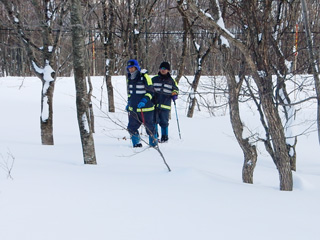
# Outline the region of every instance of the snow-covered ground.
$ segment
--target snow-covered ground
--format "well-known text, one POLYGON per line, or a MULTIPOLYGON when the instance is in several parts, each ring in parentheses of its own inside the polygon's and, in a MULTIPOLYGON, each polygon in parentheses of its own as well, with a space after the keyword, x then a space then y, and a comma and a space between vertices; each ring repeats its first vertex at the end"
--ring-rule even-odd
MULTIPOLYGON (((56 82, 54 98, 54 146, 42 146, 40 136, 40 106, 41 82, 38 78, 0 77, 0 109, 1 113, 0 128, 0 240, 7 240, 149 240, 241 240, 287 240, 320 240, 319 220, 320 212, 320 148, 315 132, 298 138, 297 172, 294 172, 294 190, 290 192, 279 191, 279 182, 278 173, 272 161, 262 149, 257 164, 252 185, 242 183, 241 175, 243 159, 242 153, 235 139, 227 116, 209 116, 204 108, 201 112, 196 111, 193 118, 186 118, 186 96, 181 95, 177 102, 177 107, 182 139, 179 138, 175 112, 173 110, 169 130, 170 141, 159 146, 172 171, 168 171, 158 152, 151 148, 132 149, 128 134, 122 127, 126 127, 127 122, 125 86, 125 77, 115 77, 113 81, 117 113, 107 113, 106 94, 101 95, 102 78, 93 76, 96 132, 94 138, 98 165, 84 165, 76 115, 74 78, 59 78, 56 82), (10 178, 7 173, 13 163, 10 178), (101 96, 104 100, 100 109, 101 96)), ((248 112, 244 119, 252 119, 252 113, 248 112)), ((147 139, 143 128, 143 138, 147 139)))

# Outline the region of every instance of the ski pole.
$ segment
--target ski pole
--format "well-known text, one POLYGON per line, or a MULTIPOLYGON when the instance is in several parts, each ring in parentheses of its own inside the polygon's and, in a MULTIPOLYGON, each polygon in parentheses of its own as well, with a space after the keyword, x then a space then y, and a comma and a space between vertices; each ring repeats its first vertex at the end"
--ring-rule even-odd
POLYGON ((179 134, 180 140, 181 138, 181 134, 180 130, 178 117, 176 104, 175 100, 173 101, 174 103, 176 115, 177 123, 179 134))
POLYGON ((143 111, 141 107, 141 113, 142 121, 143 125, 145 125, 145 121, 143 111))

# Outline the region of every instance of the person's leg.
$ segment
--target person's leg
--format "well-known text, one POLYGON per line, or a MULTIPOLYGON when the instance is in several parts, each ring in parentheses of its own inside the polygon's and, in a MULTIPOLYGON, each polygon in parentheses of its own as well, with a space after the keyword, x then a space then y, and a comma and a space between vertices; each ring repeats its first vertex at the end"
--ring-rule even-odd
POLYGON ((143 115, 144 113, 145 126, 147 130, 147 134, 149 135, 149 145, 154 147, 155 146, 157 145, 157 138, 155 129, 154 118, 154 112, 152 111, 148 112, 144 112, 143 115))
POLYGON ((169 117, 170 111, 168 110, 162 110, 160 114, 159 115, 159 124, 161 127, 161 142, 165 142, 168 141, 168 133, 169 117))
POLYGON ((158 126, 160 120, 159 117, 159 112, 160 110, 156 108, 154 112, 154 117, 155 133, 155 138, 158 138, 159 137, 158 126))
POLYGON ((139 117, 137 113, 135 112, 130 112, 129 115, 129 121, 128 126, 127 128, 131 137, 131 139, 133 147, 142 147, 142 145, 140 142, 140 137, 139 132, 138 130, 141 125, 141 120, 140 122, 139 117))

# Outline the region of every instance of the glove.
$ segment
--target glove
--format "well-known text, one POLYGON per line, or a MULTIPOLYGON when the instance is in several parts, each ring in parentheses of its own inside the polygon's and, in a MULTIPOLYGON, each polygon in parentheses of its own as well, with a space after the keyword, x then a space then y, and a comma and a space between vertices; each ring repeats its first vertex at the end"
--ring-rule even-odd
POLYGON ((173 102, 174 101, 178 98, 178 95, 173 95, 172 98, 173 102))
POLYGON ((126 111, 129 112, 130 101, 129 100, 125 108, 126 111))
POLYGON ((146 103, 147 103, 147 99, 146 98, 142 98, 140 102, 138 103, 137 108, 141 108, 145 107, 146 103))
POLYGON ((143 75, 144 74, 148 73, 148 70, 144 69, 140 69, 142 70, 140 71, 143 75))

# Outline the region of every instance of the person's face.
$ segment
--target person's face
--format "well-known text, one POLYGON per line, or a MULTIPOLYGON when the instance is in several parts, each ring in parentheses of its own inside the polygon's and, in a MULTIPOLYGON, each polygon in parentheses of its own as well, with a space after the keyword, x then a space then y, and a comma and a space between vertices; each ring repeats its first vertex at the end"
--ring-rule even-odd
POLYGON ((160 68, 159 70, 162 75, 164 75, 168 74, 169 70, 164 68, 160 68))
POLYGON ((133 66, 131 67, 128 68, 128 69, 130 73, 132 73, 137 70, 137 68, 133 66))

